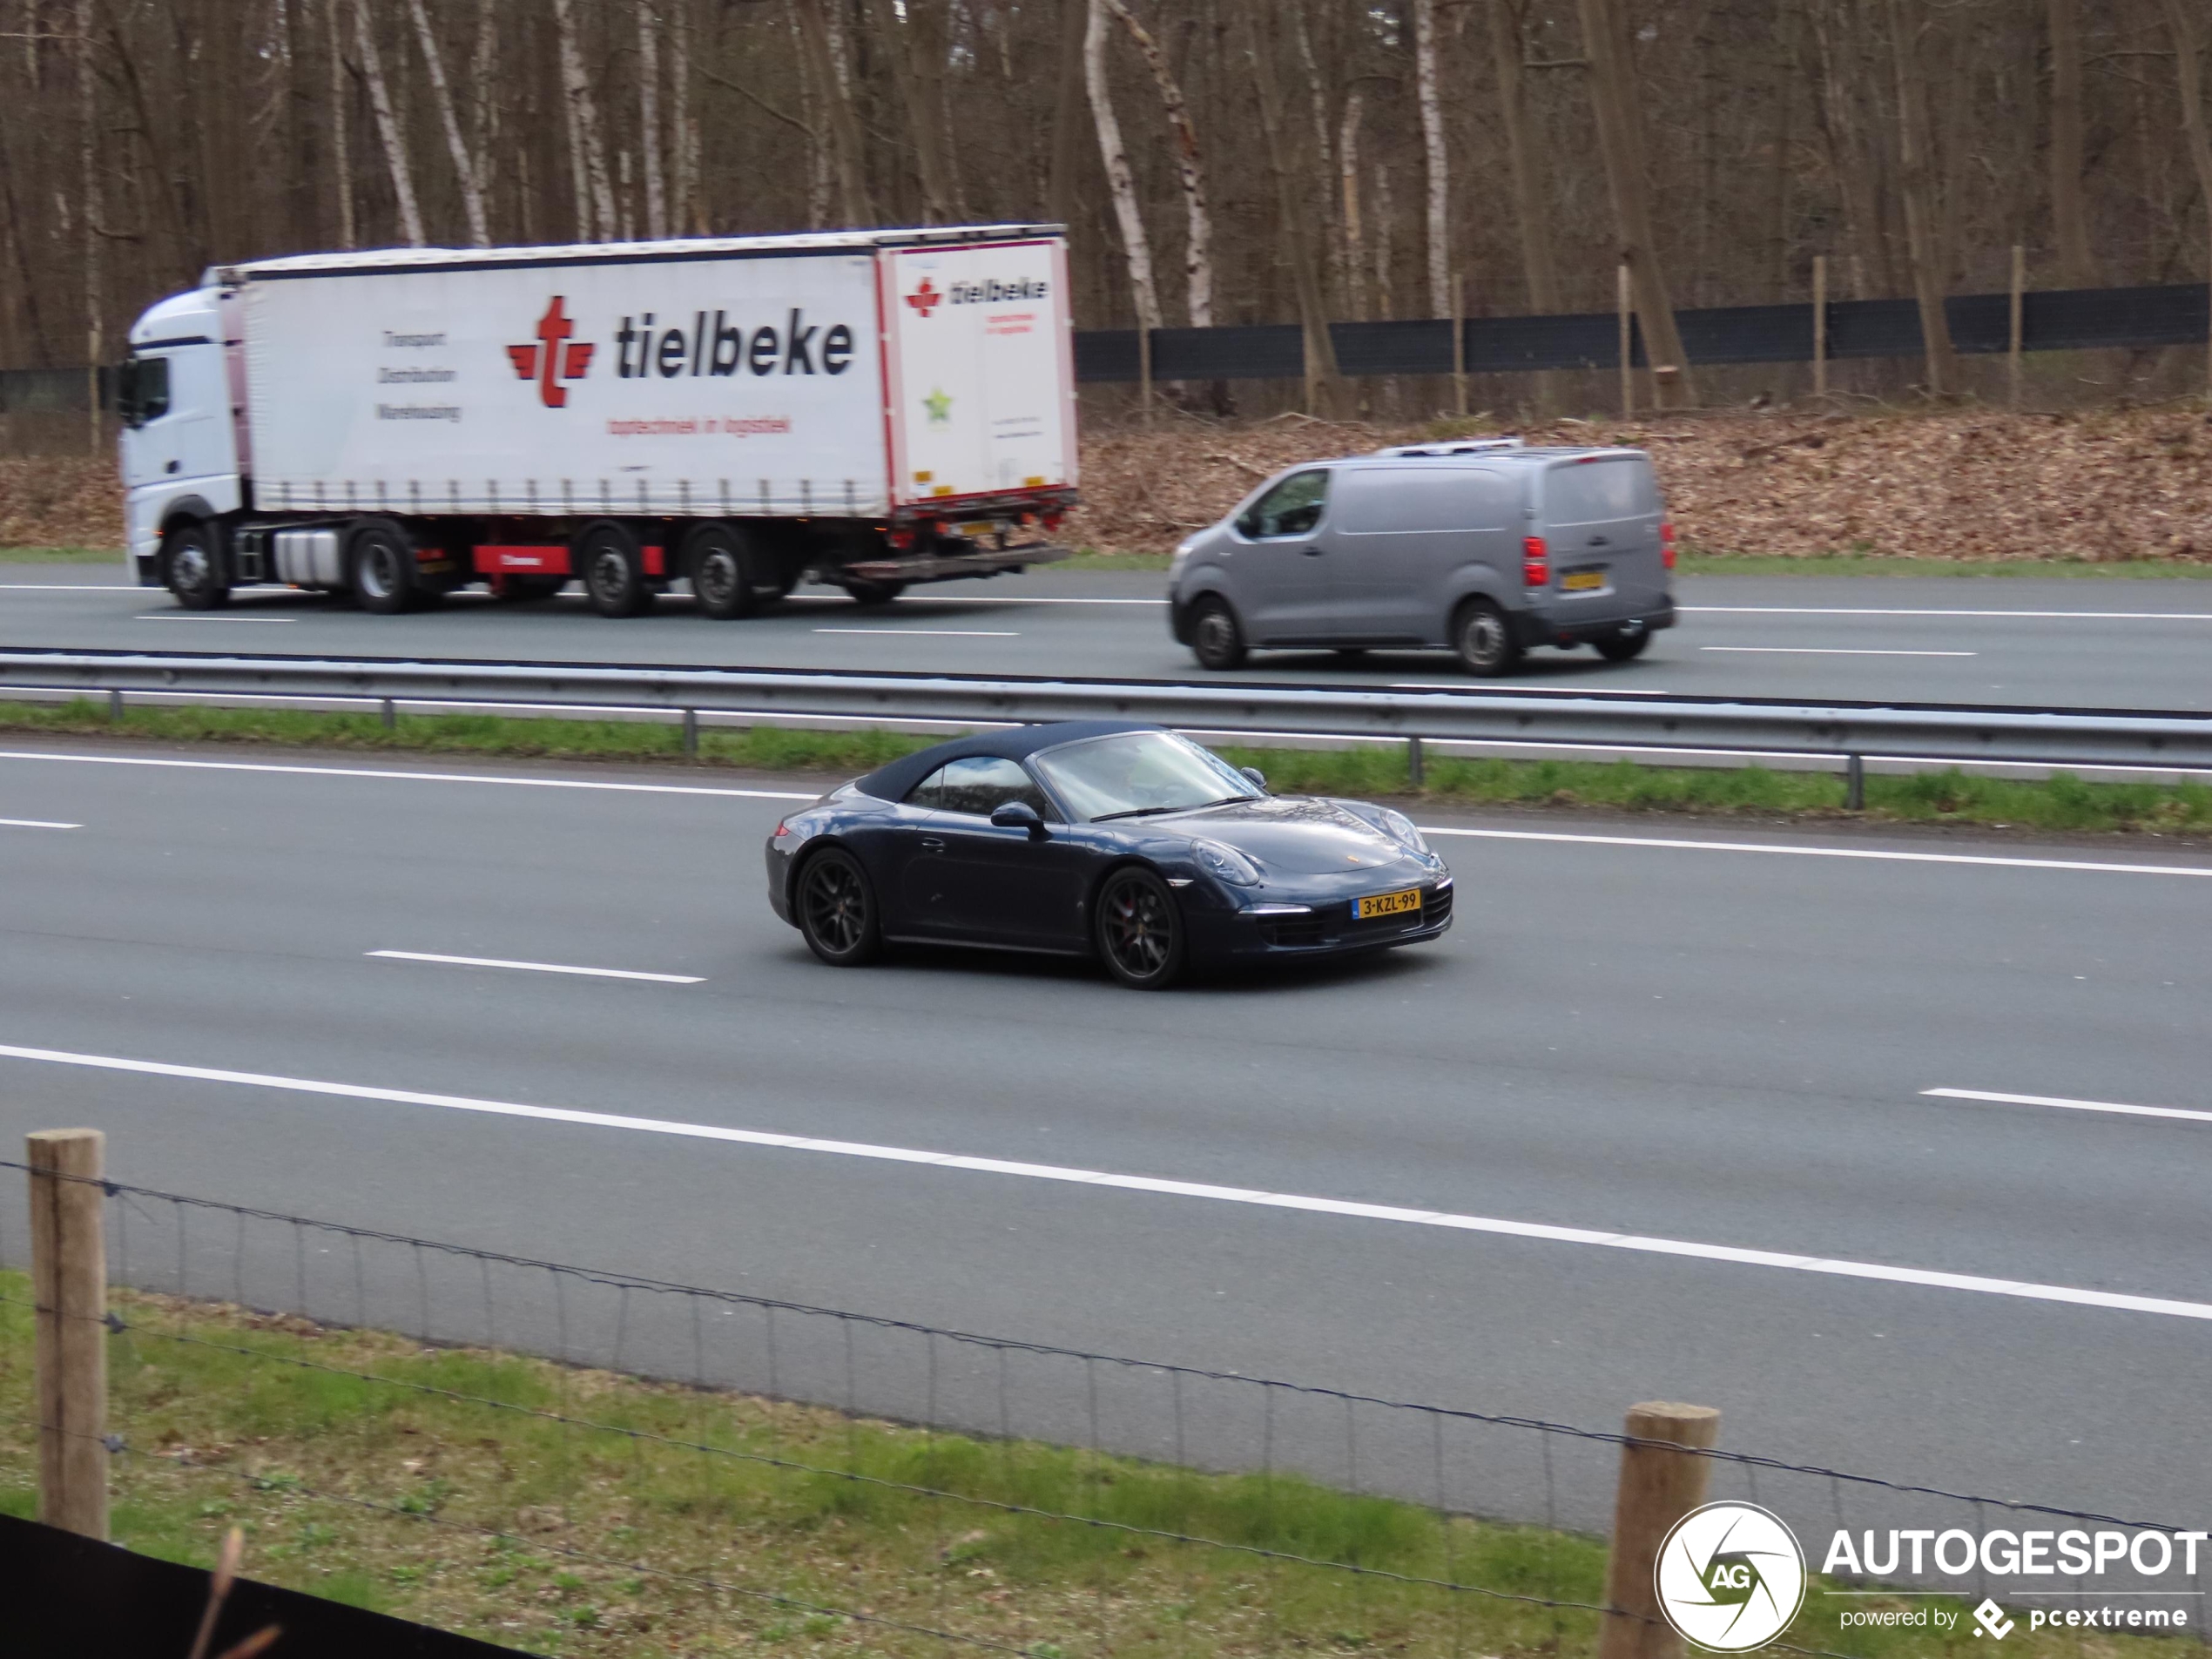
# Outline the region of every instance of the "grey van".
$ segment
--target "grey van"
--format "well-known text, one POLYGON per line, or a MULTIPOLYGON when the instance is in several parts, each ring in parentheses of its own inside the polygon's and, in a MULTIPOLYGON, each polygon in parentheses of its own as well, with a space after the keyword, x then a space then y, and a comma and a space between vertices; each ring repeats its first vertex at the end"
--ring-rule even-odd
POLYGON ((1507 674, 1530 646, 1593 646, 1610 662, 1639 656, 1655 631, 1673 625, 1673 537, 1648 455, 1634 448, 1528 448, 1516 439, 1400 447, 1298 466, 1271 477, 1224 520, 1185 541, 1174 555, 1169 589, 1171 632, 1210 670, 1234 670, 1254 648, 1452 649, 1470 673, 1507 674))

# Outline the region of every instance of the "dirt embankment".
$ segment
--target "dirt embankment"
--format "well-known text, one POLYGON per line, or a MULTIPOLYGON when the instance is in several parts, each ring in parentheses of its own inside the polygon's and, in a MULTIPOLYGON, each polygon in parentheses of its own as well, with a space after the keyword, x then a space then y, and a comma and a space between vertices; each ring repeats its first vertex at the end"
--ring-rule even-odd
MULTIPOLYGON (((2049 416, 1966 409, 1921 415, 1702 414, 1629 422, 1556 421, 1525 431, 1531 442, 1632 443, 1652 452, 1683 544, 1703 551, 1797 556, 1838 553, 1978 561, 2031 558, 2212 563, 2212 419, 2200 407, 2175 406, 2049 416)), ((1296 462, 1440 435, 1437 431, 1285 418, 1252 425, 1171 416, 1150 429, 1094 428, 1084 442, 1084 503, 1069 528, 1076 543, 1116 552, 1158 552, 1218 516, 1264 475, 1296 462)), ((115 546, 121 542, 119 488, 109 461, 79 458, 0 458, 0 546, 115 546)))

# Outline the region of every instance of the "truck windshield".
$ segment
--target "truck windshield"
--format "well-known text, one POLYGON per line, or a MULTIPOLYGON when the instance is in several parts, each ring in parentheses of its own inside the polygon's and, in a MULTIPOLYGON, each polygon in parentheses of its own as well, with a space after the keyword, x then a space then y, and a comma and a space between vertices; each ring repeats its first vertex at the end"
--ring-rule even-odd
POLYGON ((170 398, 168 359, 161 357, 128 359, 118 368, 116 383, 117 411, 126 426, 136 428, 167 414, 170 398))

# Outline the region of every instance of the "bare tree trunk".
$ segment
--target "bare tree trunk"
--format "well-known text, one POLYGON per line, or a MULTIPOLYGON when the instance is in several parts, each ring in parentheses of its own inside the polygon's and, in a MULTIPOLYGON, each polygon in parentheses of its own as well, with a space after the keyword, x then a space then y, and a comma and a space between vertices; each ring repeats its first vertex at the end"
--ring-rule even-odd
POLYGON ((1075 186, 1080 156, 1079 133, 1085 75, 1089 5, 1062 0, 1059 78, 1055 106, 1046 210, 1053 221, 1071 226, 1076 213, 1075 186))
POLYGON ((1177 142, 1179 177, 1187 212, 1186 279, 1190 326, 1196 327, 1212 327, 1212 229, 1202 154, 1197 132, 1181 87, 1173 75, 1159 44, 1121 0, 1105 0, 1108 6, 1129 32, 1144 58, 1160 91, 1166 114, 1177 142))
MULTIPOLYGON (((577 167, 589 188, 590 223, 583 232, 583 240, 607 240, 617 234, 617 216, 601 124, 583 62, 576 27, 575 0, 553 0, 559 44, 563 91, 570 112, 573 147, 577 167)), ((584 220, 583 193, 579 191, 579 220, 584 220)))
POLYGON ((792 0, 787 8, 787 19, 798 60, 799 90, 808 138, 807 212, 809 229, 819 231, 827 226, 834 188, 833 171, 828 132, 827 98, 818 84, 817 72, 797 10, 797 0, 792 0))
POLYGON ((1343 258, 1345 269, 1349 314, 1352 320, 1364 320, 1366 314, 1366 278, 1359 173, 1359 140, 1364 105, 1361 93, 1355 88, 1347 98, 1339 136, 1338 156, 1340 176, 1343 258))
POLYGON ((419 44, 424 56, 434 98, 452 158, 473 245, 486 247, 490 242, 483 197, 469 147, 464 141, 441 52, 422 0, 409 0, 410 10, 419 44))
POLYGON ((1947 320, 1930 144, 1927 75, 1922 52, 1923 18, 1917 0, 1886 0, 1898 104, 1902 196, 1907 231, 1908 248, 1923 334, 1928 393, 1936 397, 1947 396, 1957 388, 1956 359, 1947 320))
POLYGON ((1322 415, 1333 411, 1339 372, 1311 237, 1293 180, 1292 158, 1285 152, 1287 139, 1285 102, 1275 74, 1271 40, 1257 11, 1265 0, 1251 0, 1254 10, 1248 13, 1251 52, 1264 148, 1275 188, 1283 251, 1291 271, 1303 328, 1309 414, 1322 415))
POLYGON ((496 0, 480 0, 477 31, 470 70, 470 152, 478 191, 486 206, 488 233, 490 226, 490 205, 496 199, 499 111, 494 73, 499 52, 496 0))
POLYGON ((1395 314, 1393 281, 1396 222, 1387 168, 1379 160, 1374 166, 1375 223, 1377 233, 1374 258, 1378 318, 1390 320, 1395 314))
POLYGON ((659 100, 659 44, 661 24, 658 6, 651 0, 636 0, 639 44, 640 122, 646 203, 647 235, 651 240, 665 239, 668 234, 667 198, 663 162, 659 100))
POLYGON ((101 251, 102 189, 98 166, 98 79, 93 60, 95 35, 94 0, 78 0, 77 70, 80 120, 81 219, 84 229, 84 290, 86 325, 86 362, 91 395, 88 397, 89 440, 91 451, 97 454, 102 447, 103 429, 98 390, 98 368, 104 359, 104 290, 101 251))
POLYGON ((1416 41, 1418 97, 1426 172, 1427 272, 1431 316, 1443 318, 1450 313, 1452 249, 1450 237, 1447 158, 1439 88, 1434 0, 1413 0, 1416 41))
POLYGON ((2208 401, 2212 401, 2212 132, 2209 132, 2202 57, 2206 42, 2190 10, 2189 0, 2165 0, 2165 10, 2175 51, 2178 91, 2186 145, 2197 178, 2207 230, 2208 341, 2207 345, 2208 401))
MULTIPOLYGON (((1527 105, 1522 27, 1516 0, 1487 0, 1488 31, 1511 179, 1530 311, 1540 315, 1559 314, 1564 309, 1551 233, 1554 208, 1548 199, 1542 158, 1531 131, 1527 105)), ((1540 413, 1549 413, 1556 405, 1555 374, 1548 369, 1537 374, 1534 403, 1540 413)))
POLYGON ((944 127, 941 110, 931 96, 936 84, 930 71, 933 58, 940 62, 947 44, 933 25, 941 17, 936 10, 925 10, 925 0, 874 0, 870 24, 886 46, 893 81, 907 118, 908 132, 921 189, 925 224, 954 223, 955 204, 943 145, 944 127))
POLYGON ((1086 83, 1103 161, 1124 248, 1132 293, 1140 327, 1155 331, 1163 326, 1150 247, 1122 135, 1111 101, 1105 62, 1109 0, 1088 0, 1089 17, 1085 44, 1086 83))
POLYGON ((2090 243, 2083 185, 2084 155, 2083 65, 2078 0, 2047 0, 2047 23, 2052 72, 2048 156, 2051 207, 2062 277, 2068 287, 2094 287, 2100 280, 2090 243))
POLYGON ((339 18, 342 0, 327 0, 327 19, 332 75, 331 100, 334 182, 339 215, 339 246, 349 250, 356 246, 358 239, 354 193, 347 116, 350 100, 339 18))
POLYGON ((422 246, 427 241, 414 188, 405 142, 405 130, 396 115, 374 41, 367 0, 354 0, 355 41, 394 190, 402 232, 409 246, 422 246))
POLYGON ((673 216, 678 234, 701 235, 706 231, 699 193, 700 133, 691 99, 693 71, 693 10, 691 0, 674 0, 671 42, 671 137, 674 148, 673 216))
POLYGON ((848 78, 842 71, 840 45, 831 37, 833 21, 824 10, 827 0, 796 0, 795 8, 809 63, 834 142, 830 146, 847 226, 860 226, 873 222, 875 217, 866 184, 862 141, 848 78))
POLYGON ((1694 376, 1677 328, 1671 295, 1657 253, 1645 168, 1649 153, 1635 78, 1628 29, 1617 0, 1579 0, 1598 136, 1614 207, 1620 255, 1629 266, 1634 283, 1635 308, 1651 365, 1676 368, 1683 400, 1696 402, 1694 376))

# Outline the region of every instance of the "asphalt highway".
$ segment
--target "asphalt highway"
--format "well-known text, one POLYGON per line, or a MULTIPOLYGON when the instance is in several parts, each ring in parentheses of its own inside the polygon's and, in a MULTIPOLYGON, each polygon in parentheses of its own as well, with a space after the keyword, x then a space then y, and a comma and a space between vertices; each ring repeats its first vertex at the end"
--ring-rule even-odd
MULTIPOLYGON (((799 786, 718 775, 397 763, 17 744, 0 771, 0 1148, 32 1129, 84 1122, 109 1131, 112 1175, 161 1189, 557 1261, 1089 1351, 1605 1428, 1634 1400, 1673 1398, 1721 1406, 1727 1447, 1908 1480, 2195 1525, 2212 1448, 2198 1401, 2212 1344, 2212 1260, 2204 1249, 2212 854, 2147 839, 2090 846, 1749 827, 1425 815, 1459 877, 1459 922, 1442 942, 1359 964, 1138 995, 1080 966, 917 952, 862 972, 819 967, 762 900, 759 846, 799 786)), ((1602 1525, 1612 1448, 1548 1464, 1512 1438, 1464 1454, 1468 1507, 1602 1525)), ((1345 1419, 1287 1402, 1266 1454, 1339 1479, 1345 1419)), ((1030 1370, 1019 1431, 1082 1439, 1082 1377, 1030 1370)), ((1348 1478, 1426 1496, 1426 1444, 1376 1426, 1348 1478)), ((786 1320, 782 1391, 846 1399, 819 1362, 829 1339, 786 1320)), ((1258 1460, 1258 1417, 1189 1425, 1188 1454, 1225 1465, 1258 1460)), ((132 1277, 159 1285, 185 1253, 141 1207, 132 1277)), ((1109 1408, 1103 1440, 1157 1450, 1166 1418, 1135 1398, 1109 1408)), ((291 1282, 287 1234, 197 1288, 227 1295, 233 1271, 291 1282)), ((543 1307, 500 1314, 509 1339, 554 1343, 543 1307)), ((0 1201, 0 1247, 19 1260, 21 1205, 0 1201)), ((196 1248, 230 1248, 219 1217, 196 1248)))
MULTIPOLYGON (((64 648, 191 650, 897 670, 1190 680, 1204 678, 1188 652, 1168 636, 1160 574, 1050 571, 917 588, 888 607, 865 610, 833 591, 803 590, 770 616, 714 624, 671 595, 648 617, 614 623, 590 615, 573 591, 545 604, 509 608, 469 594, 434 613, 376 617, 327 597, 277 590, 243 596, 219 613, 184 612, 164 592, 127 586, 119 567, 0 567, 0 644, 64 648)), ((2151 709, 2212 709, 2212 584, 2188 581, 1688 577, 1677 584, 1683 619, 1634 664, 1606 665, 1590 651, 1534 651, 1519 685, 1607 692, 1739 695, 2151 709)), ((1383 652, 1353 659, 1311 652, 1256 655, 1243 678, 1328 684, 1465 683, 1445 654, 1383 652)))

